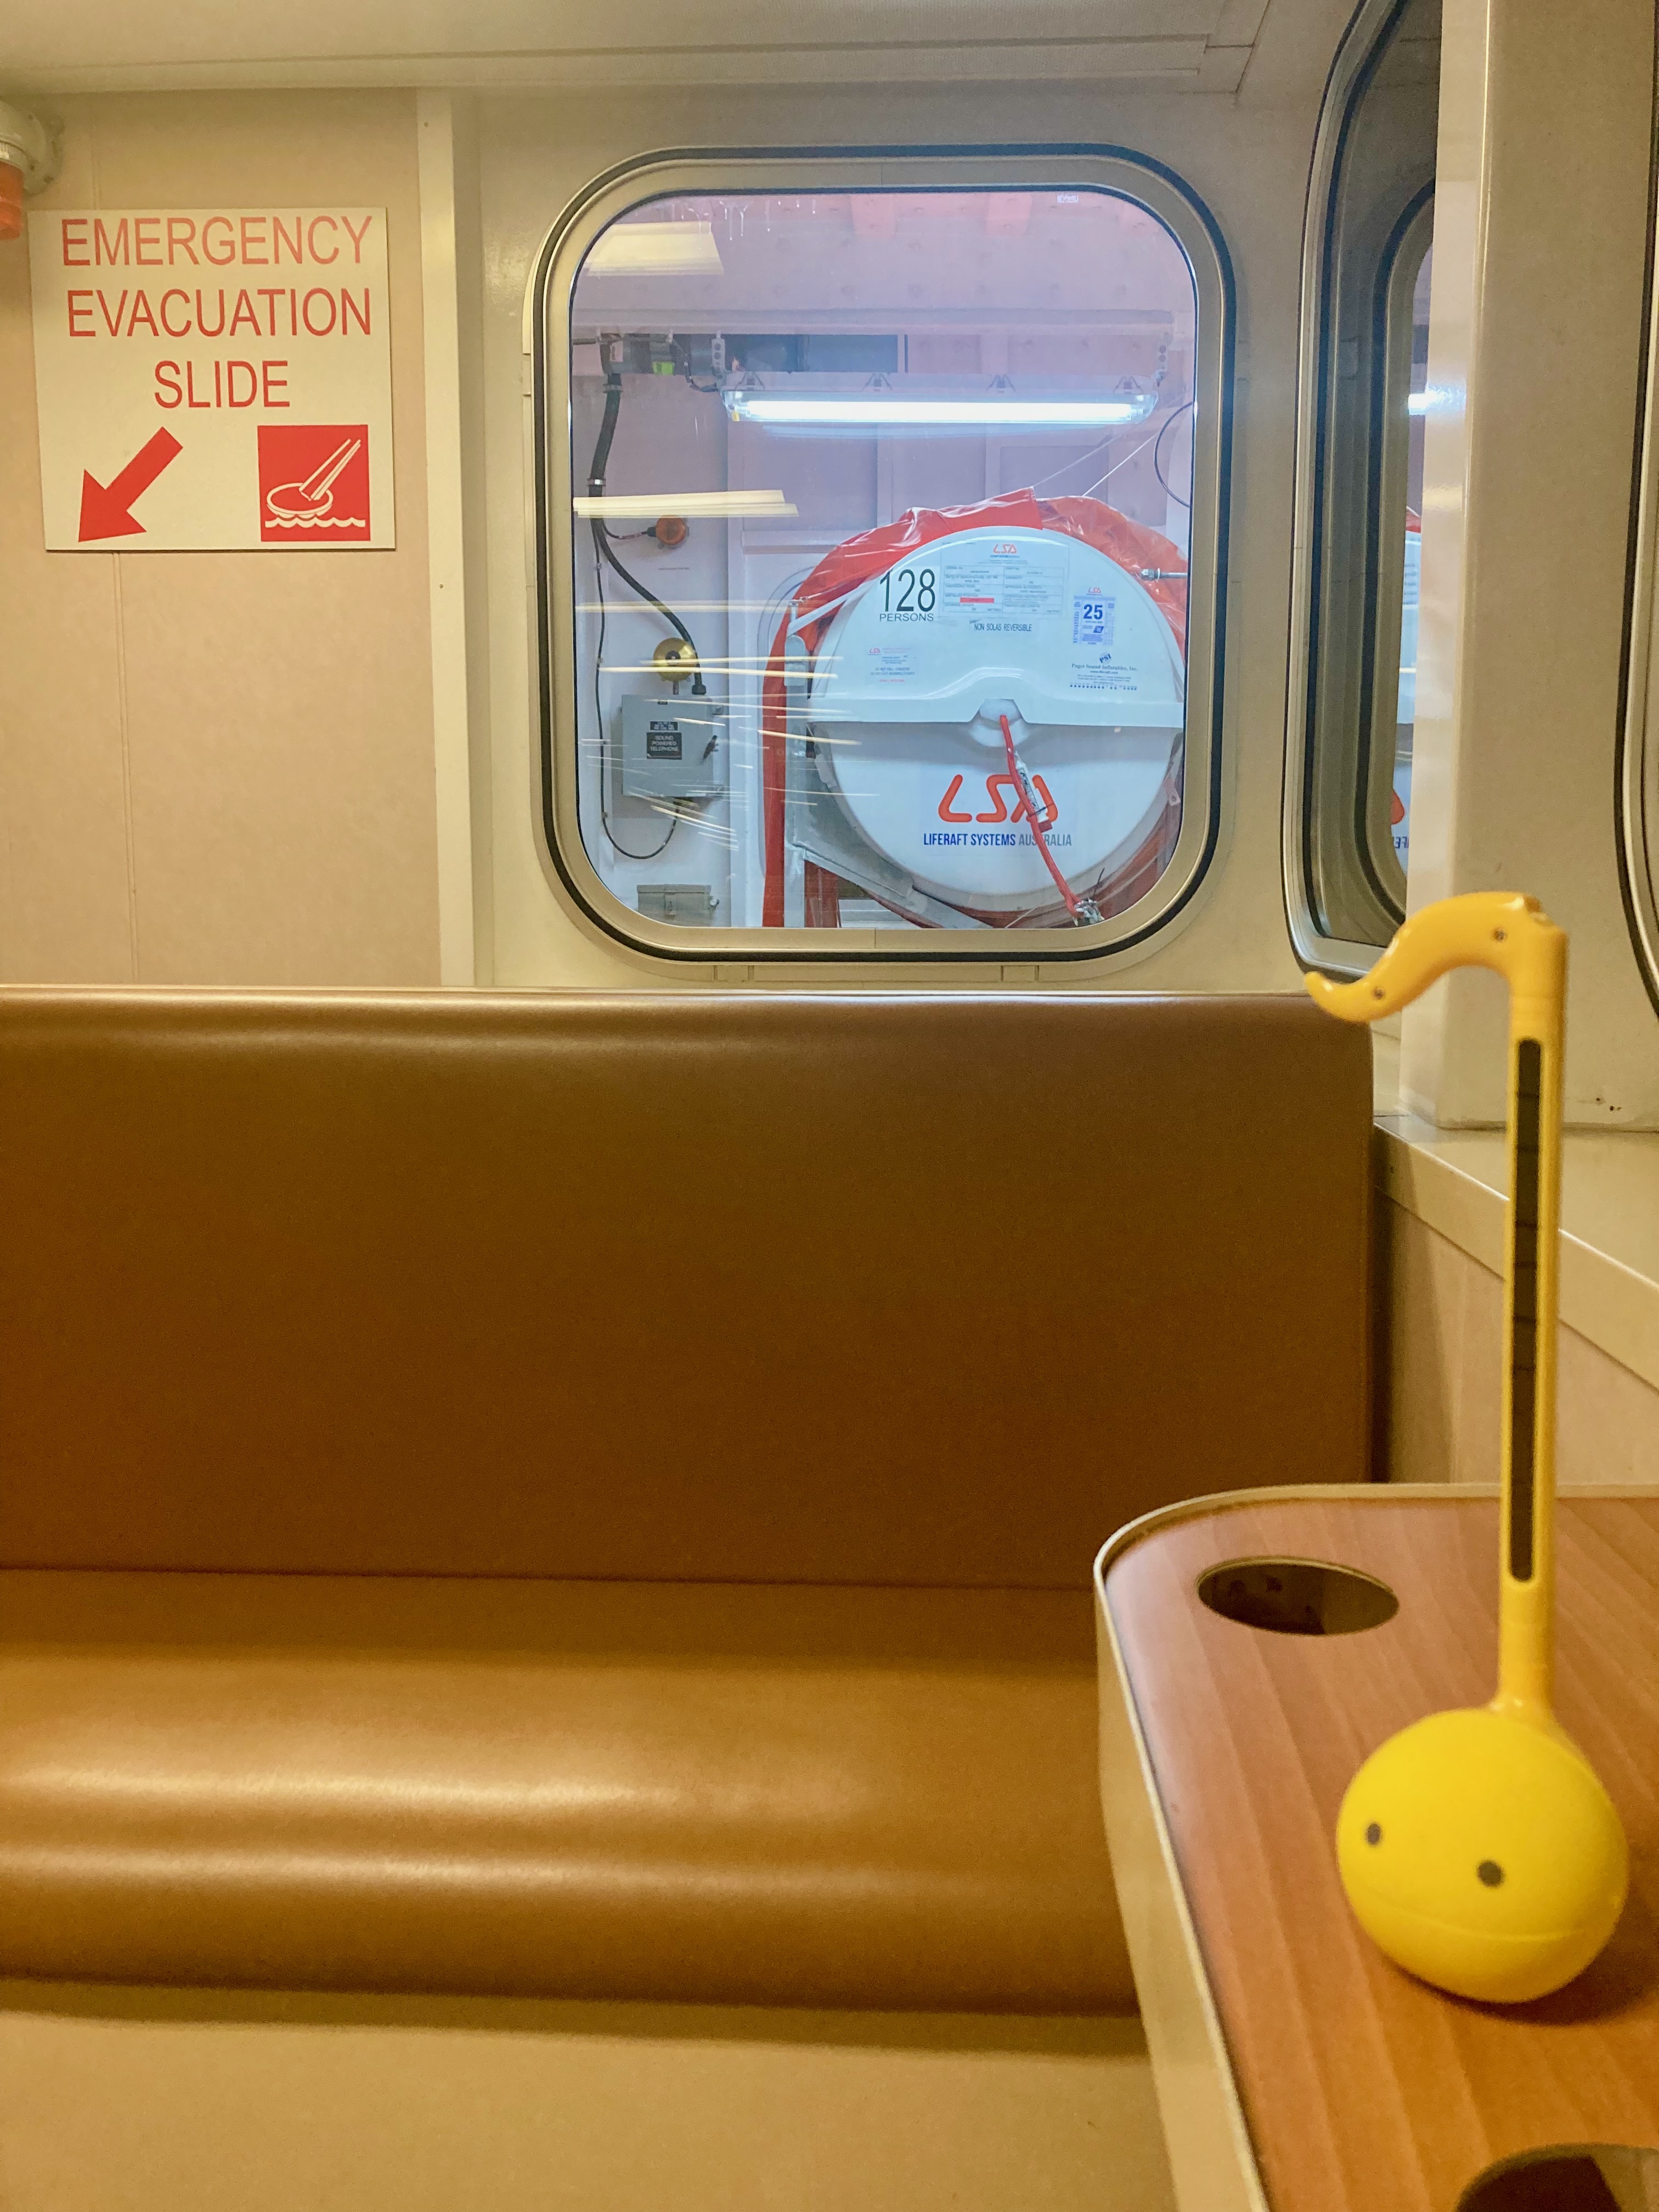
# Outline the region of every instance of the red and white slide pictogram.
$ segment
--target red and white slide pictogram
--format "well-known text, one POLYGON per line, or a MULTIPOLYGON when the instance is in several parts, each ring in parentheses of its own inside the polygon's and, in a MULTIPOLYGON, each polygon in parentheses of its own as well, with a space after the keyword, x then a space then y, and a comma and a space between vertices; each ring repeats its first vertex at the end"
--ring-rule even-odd
POLYGON ((258 428, 261 540, 304 548, 368 541, 371 534, 368 425, 261 425, 258 428))

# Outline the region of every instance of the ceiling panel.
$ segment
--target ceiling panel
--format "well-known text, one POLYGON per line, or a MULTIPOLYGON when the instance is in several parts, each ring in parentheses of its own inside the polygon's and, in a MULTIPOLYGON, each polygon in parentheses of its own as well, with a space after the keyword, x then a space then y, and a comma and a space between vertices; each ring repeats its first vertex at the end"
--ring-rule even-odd
POLYGON ((141 9, 128 0, 0 0, 0 91, 19 94, 174 87, 402 84, 494 85, 995 81, 1139 81, 1163 88, 1231 94, 1260 67, 1257 97, 1299 97, 1322 81, 1334 40, 1331 27, 1352 0, 286 0, 281 7, 254 7, 246 0, 175 0, 141 9))
POLYGON ((679 0, 671 11, 658 0, 565 0, 555 9, 538 0, 289 0, 281 8, 252 8, 243 0, 172 0, 169 5, 134 8, 128 0, 8 0, 0 30, 0 67, 18 72, 235 60, 552 53, 641 45, 686 48, 705 44, 909 44, 959 39, 1014 45, 1047 40, 1188 39, 1209 34, 1224 0, 679 0))

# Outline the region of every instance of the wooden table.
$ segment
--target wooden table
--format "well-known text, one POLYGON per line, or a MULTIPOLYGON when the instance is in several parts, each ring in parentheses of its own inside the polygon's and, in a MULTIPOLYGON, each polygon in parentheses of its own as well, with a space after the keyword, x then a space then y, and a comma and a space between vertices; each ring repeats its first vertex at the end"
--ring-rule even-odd
POLYGON ((1439 1707, 1486 1702, 1496 1678, 1497 1503, 1492 1492, 1425 1486, 1268 1492, 1200 1501, 1152 1515, 1115 1537, 1097 1562, 1103 1805, 1182 2212, 1452 2212, 1464 2188, 1492 2161, 1550 2145, 1659 2146, 1659 1496, 1580 1491, 1559 1504, 1559 1715, 1601 1775, 1625 1821, 1632 1851, 1632 1898, 1610 1947, 1584 1975, 1555 1996, 1516 2008, 1488 2008, 1437 1994, 1385 1961, 1348 1913, 1331 1841, 1340 1797, 1365 1754, 1401 1726, 1439 1707), (1195 1585, 1218 1564, 1257 1556, 1341 1562, 1385 1582, 1401 1601, 1392 1620, 1356 1634, 1269 1633, 1219 1616, 1200 1601, 1195 1585))

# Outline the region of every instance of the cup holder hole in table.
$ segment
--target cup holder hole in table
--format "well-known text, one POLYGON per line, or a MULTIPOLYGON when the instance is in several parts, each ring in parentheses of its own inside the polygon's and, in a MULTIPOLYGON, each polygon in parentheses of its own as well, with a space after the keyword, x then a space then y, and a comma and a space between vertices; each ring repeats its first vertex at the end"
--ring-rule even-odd
POLYGON ((1293 1635, 1327 1636, 1352 1633, 1380 1626, 1398 1611, 1398 1598, 1385 1583, 1357 1570, 1340 1565, 1304 1559, 1259 1557, 1227 1561, 1206 1572, 1197 1583, 1198 1596, 1206 1607, 1224 1618, 1253 1629, 1293 1635))
POLYGON ((1645 2212, 1659 2203, 1659 2149, 1595 2144, 1558 2145, 1503 2160, 1479 2174, 1458 2199, 1457 2212, 1645 2212))

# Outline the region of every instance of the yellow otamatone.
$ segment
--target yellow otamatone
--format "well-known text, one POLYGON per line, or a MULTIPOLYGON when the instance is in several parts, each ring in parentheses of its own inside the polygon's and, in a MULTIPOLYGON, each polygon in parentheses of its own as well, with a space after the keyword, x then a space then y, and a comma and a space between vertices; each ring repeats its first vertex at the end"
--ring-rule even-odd
POLYGON ((1554 1382, 1565 938, 1530 898, 1480 893, 1437 902, 1411 917, 1368 975, 1344 986, 1310 974, 1310 994, 1339 1018, 1364 1022, 1397 1011, 1450 969, 1474 963, 1505 976, 1510 994, 1510 1206, 1505 1291, 1502 1513, 1499 1534, 1499 1681, 1491 1705, 1431 1714, 1394 1735, 1368 1758, 1346 1790, 1336 1822, 1337 1867, 1356 1918, 1382 1951, 1405 1970, 1450 1993, 1488 2002, 1519 2003, 1551 1994, 1580 1974, 1608 1942, 1625 1905, 1629 1850, 1616 1810, 1591 1765, 1553 1717, 1554 1382))
POLYGON ((1336 1822, 1339 1870, 1357 1918, 1382 1950, 1408 1971, 1454 1993, 1491 2002, 1522 2002, 1553 1992, 1581 1972, 1605 1946, 1623 1909, 1628 1861, 1621 1826, 1600 1781, 1570 1739, 1489 1707, 1435 1713, 1390 1738, 1364 1763, 1346 1793, 1336 1822))

